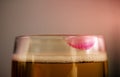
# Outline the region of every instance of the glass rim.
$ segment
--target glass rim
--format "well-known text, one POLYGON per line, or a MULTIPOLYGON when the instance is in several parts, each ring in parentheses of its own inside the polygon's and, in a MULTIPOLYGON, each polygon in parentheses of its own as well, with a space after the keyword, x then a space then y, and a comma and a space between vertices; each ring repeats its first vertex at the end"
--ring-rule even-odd
POLYGON ((38 35, 32 34, 34 35, 19 35, 15 37, 18 38, 22 38, 34 36, 82 36, 80 37, 85 36, 90 36, 101 37, 105 37, 101 34, 36 34, 38 35))

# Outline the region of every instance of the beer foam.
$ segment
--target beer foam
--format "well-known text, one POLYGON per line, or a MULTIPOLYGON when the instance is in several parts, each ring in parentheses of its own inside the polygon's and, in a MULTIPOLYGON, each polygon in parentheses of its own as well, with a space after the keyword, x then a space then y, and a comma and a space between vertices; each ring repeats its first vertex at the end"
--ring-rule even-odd
POLYGON ((101 52, 99 53, 86 54, 76 55, 65 55, 61 56, 55 55, 32 55, 34 54, 20 55, 21 54, 17 55, 19 54, 15 54, 14 53, 13 58, 14 61, 27 62, 64 62, 62 63, 69 62, 83 62, 87 61, 86 62, 93 61, 97 62, 95 61, 106 61, 107 60, 107 56, 105 52, 101 52))

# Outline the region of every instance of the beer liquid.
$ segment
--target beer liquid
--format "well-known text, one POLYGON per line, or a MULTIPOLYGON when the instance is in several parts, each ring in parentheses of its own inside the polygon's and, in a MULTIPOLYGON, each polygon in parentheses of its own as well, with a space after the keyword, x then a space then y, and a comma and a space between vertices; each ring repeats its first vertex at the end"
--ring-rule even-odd
POLYGON ((105 61, 101 61, 93 62, 95 61, 87 62, 23 62, 13 61, 12 66, 12 77, 107 77, 107 62, 105 61))

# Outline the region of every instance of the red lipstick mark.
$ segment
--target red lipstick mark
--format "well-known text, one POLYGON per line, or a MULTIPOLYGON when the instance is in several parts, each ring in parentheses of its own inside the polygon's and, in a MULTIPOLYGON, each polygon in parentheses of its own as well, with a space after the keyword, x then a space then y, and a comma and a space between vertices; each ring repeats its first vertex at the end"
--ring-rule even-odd
POLYGON ((67 42, 71 47, 82 50, 87 50, 91 48, 91 46, 92 48, 95 42, 95 37, 91 36, 71 36, 66 38, 67 42))

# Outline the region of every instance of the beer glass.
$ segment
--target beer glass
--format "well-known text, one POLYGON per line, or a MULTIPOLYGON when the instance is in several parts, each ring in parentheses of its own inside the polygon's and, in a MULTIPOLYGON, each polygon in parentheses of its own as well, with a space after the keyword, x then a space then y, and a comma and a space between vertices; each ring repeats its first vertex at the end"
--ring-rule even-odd
POLYGON ((18 36, 16 39, 15 43, 14 52, 12 60, 12 77, 106 77, 108 76, 107 63, 107 56, 104 41, 104 39, 102 35, 31 35, 27 36, 18 36))

